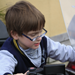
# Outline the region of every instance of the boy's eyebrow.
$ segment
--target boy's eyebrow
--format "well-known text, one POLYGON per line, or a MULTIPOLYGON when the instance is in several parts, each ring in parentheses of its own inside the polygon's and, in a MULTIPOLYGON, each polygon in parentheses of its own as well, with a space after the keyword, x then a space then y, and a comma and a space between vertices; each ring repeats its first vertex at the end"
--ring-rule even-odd
POLYGON ((31 34, 36 34, 42 31, 43 30, 38 30, 40 31, 36 31, 28 34, 28 35, 31 34))
POLYGON ((29 33, 28 35, 32 34, 36 34, 40 32, 31 32, 33 33, 29 33))

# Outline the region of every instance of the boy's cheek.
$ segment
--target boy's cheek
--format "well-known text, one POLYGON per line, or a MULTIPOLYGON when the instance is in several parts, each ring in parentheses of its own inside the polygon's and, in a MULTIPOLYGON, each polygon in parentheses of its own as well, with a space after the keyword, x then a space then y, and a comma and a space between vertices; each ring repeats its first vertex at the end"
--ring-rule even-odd
POLYGON ((29 41, 25 43, 26 46, 31 47, 35 44, 31 41, 30 43, 29 41))

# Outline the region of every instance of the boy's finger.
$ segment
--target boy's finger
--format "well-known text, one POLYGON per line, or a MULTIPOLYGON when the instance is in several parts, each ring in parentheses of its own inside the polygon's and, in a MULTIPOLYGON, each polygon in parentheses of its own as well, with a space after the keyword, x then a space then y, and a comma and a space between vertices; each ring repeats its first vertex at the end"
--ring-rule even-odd
POLYGON ((29 70, 25 72, 24 75, 27 75, 27 72, 29 72, 29 70))

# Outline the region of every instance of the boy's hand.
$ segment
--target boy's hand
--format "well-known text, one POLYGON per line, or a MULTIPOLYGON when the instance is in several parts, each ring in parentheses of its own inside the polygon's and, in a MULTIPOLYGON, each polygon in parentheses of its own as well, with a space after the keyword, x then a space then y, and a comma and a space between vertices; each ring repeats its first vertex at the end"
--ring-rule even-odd
POLYGON ((27 75, 27 72, 29 72, 29 69, 28 71, 23 74, 26 75, 27 75))
MULTIPOLYGON (((23 74, 24 73, 18 73, 13 75, 27 75, 27 72, 29 72, 29 70, 27 71, 23 74)), ((30 69, 34 69, 34 67, 30 67, 30 69)))
POLYGON ((16 75, 26 75, 22 73, 16 73, 18 74, 13 74, 16 75))
POLYGON ((24 73, 18 73, 13 75, 27 75, 27 73, 22 74, 24 73))
POLYGON ((26 72, 24 74, 22 73, 18 73, 13 75, 27 75, 27 72, 30 72, 28 71, 26 72))

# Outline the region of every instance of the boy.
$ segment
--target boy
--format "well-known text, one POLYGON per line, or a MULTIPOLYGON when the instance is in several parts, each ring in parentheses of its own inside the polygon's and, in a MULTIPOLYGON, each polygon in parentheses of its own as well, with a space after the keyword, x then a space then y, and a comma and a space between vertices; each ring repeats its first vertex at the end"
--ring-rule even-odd
POLYGON ((55 42, 50 39, 50 38, 45 35, 47 32, 48 31, 44 29, 45 23, 45 19, 43 14, 31 4, 30 3, 25 1, 23 1, 16 3, 16 4, 9 8, 7 12, 6 11, 6 15, 5 17, 7 30, 10 36, 6 41, 1 48, 0 53, 0 75, 13 75, 11 74, 18 75, 26 75, 26 73, 29 67, 44 67, 42 66, 46 64, 46 61, 47 57, 50 57, 54 59, 59 60, 63 62, 68 61, 74 62, 75 60, 75 52, 71 46, 66 46, 62 44, 62 46, 59 42, 55 42))

